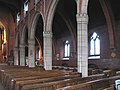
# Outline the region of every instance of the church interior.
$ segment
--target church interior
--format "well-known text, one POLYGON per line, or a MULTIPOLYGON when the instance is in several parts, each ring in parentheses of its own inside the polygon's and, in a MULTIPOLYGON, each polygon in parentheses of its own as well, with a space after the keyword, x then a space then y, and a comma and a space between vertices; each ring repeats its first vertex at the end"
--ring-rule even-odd
POLYGON ((120 90, 120 41, 119 43, 120 35, 120 0, 11 0, 0 0, 0 90, 120 90))

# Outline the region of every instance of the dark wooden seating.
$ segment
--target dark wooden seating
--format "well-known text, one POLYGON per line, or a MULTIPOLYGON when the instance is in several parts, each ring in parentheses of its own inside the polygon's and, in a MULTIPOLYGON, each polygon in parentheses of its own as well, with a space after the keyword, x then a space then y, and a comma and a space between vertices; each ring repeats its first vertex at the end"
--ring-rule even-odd
POLYGON ((101 76, 97 75, 98 76, 93 75, 95 76, 85 77, 84 78, 78 77, 74 78, 70 79, 72 78, 57 81, 54 81, 42 83, 37 83, 33 85, 34 84, 28 84, 20 87, 22 88, 19 90, 28 90, 30 89, 35 90, 33 89, 37 90, 34 88, 40 89, 44 88, 45 90, 49 90, 50 87, 52 89, 50 90, 55 90, 55 89, 69 85, 73 85, 76 84, 81 83, 92 80, 99 78, 102 78, 104 76, 100 75, 101 76))
POLYGON ((114 90, 114 82, 116 79, 120 79, 120 76, 112 76, 114 77, 105 78, 91 81, 80 84, 70 85, 62 88, 56 89, 59 90, 114 90))
POLYGON ((104 70, 103 73, 108 77, 116 75, 116 71, 112 70, 104 70))
MULTIPOLYGON (((66 86, 66 87, 60 88, 56 90, 97 90, 98 88, 105 86, 105 88, 108 82, 105 81, 101 82, 100 80, 89 81, 89 82, 86 82, 81 84, 75 84, 76 85, 66 86), (103 83, 103 82, 105 82, 103 83), (104 84, 104 85, 103 85, 104 84)), ((102 88, 98 90, 104 90, 102 88)))
POLYGON ((70 90, 74 89, 85 90, 98 90, 96 89, 105 90, 103 89, 109 90, 114 87, 114 82, 115 80, 120 78, 119 74, 115 74, 118 76, 114 76, 115 73, 109 72, 108 71, 103 74, 89 75, 91 76, 85 77, 81 77, 81 74, 77 72, 73 72, 75 71, 68 69, 70 70, 46 70, 46 71, 42 68, 40 67, 32 68, 16 66, 0 66, 0 77, 1 81, 5 88, 5 90, 57 90, 55 89, 62 90, 70 90))
POLYGON ((18 80, 15 84, 15 89, 13 90, 20 90, 17 88, 21 88, 21 87, 26 85, 30 85, 35 84, 33 85, 40 83, 38 84, 43 84, 43 83, 57 81, 67 79, 72 79, 73 78, 80 77, 80 75, 65 75, 61 76, 62 75, 55 77, 51 77, 38 79, 33 79, 35 80, 31 79, 26 81, 19 81, 18 83, 18 80))
POLYGON ((4 86, 5 87, 7 87, 4 89, 14 90, 12 89, 17 90, 17 89, 19 90, 19 86, 22 85, 30 84, 41 83, 53 81, 66 79, 69 78, 81 77, 81 74, 77 72, 75 72, 67 71, 67 72, 63 70, 48 70, 46 71, 42 69, 34 68, 32 69, 31 67, 31 69, 27 67, 11 66, 2 66, 0 67, 1 73, 0 71, 1 75, 1 79, 2 83, 4 86))

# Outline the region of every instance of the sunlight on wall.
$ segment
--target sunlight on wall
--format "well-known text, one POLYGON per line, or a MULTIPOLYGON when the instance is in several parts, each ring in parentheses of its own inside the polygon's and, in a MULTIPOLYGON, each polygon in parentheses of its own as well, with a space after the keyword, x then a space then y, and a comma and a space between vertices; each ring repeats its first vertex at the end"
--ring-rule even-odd
POLYGON ((6 44, 6 30, 4 28, 4 35, 3 33, 4 37, 3 35, 4 39, 4 44, 6 44))
POLYGON ((0 57, 1 59, 5 59, 6 57, 7 45, 6 35, 6 31, 5 27, 2 23, 1 21, 0 24, 1 34, 0 32, 1 36, 0 34, 1 38, 0 42, 1 40, 0 45, 1 43, 0 47, 1 45, 1 50, 0 57))

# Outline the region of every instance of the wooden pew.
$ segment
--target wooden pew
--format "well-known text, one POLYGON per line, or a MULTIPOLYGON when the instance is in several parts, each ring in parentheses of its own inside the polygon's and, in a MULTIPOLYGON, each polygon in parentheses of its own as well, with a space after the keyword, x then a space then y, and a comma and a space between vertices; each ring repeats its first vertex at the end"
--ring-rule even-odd
MULTIPOLYGON (((9 81, 9 77, 10 78, 14 76, 17 77, 18 76, 22 76, 27 75, 28 77, 30 72, 31 74, 29 75, 35 75, 33 74, 34 72, 39 73, 37 72, 42 71, 45 69, 37 68, 39 67, 35 68, 22 67, 18 66, 0 66, 1 71, 0 72, 1 75, 0 76, 2 84, 7 85, 7 81, 9 81)), ((36 73, 36 75, 37 75, 37 74, 36 73)))
MULTIPOLYGON (((52 89, 50 90, 52 90, 60 88, 65 87, 72 85, 76 85, 87 82, 98 79, 101 79, 105 77, 104 74, 93 75, 88 77, 81 78, 80 73, 76 72, 71 72, 71 70, 65 71, 64 70, 62 71, 59 70, 45 71, 41 69, 41 70, 38 68, 29 69, 28 67, 20 67, 14 66, 16 67, 11 66, 9 67, 0 67, 0 70, 4 70, 5 71, 0 71, 3 83, 5 85, 6 89, 13 90, 30 90, 28 89, 37 90, 45 88, 43 89, 48 90, 52 89)), ((87 85, 89 86, 88 83, 87 85)))
POLYGON ((21 69, 17 69, 17 70, 12 71, 14 70, 11 71, 10 69, 10 72, 6 72, 6 71, 2 73, 2 77, 3 81, 2 79, 3 84, 4 84, 10 79, 14 77, 21 77, 24 76, 22 77, 26 76, 26 77, 31 75, 35 75, 33 74, 38 75, 40 75, 38 74, 42 72, 36 71, 31 71, 27 69, 28 70, 19 71, 19 72, 17 71, 21 69), (15 71, 16 71, 16 72, 15 73, 15 71))
MULTIPOLYGON (((46 82, 46 83, 35 83, 35 84, 27 84, 27 85, 24 85, 23 86, 21 85, 21 88, 19 90, 29 90, 29 89, 32 89, 32 90, 43 89, 44 88, 45 90, 56 90, 58 88, 64 87, 69 85, 75 85, 75 84, 83 83, 89 80, 93 80, 93 79, 96 79, 96 77, 94 76, 95 78, 92 77, 84 77, 84 78, 81 78, 81 77, 72 78, 72 79, 64 79, 64 80, 59 80, 59 81, 46 82), (89 79, 89 78, 92 78, 92 79, 89 79), (50 89, 50 88, 52 88, 50 89), (87 78, 88 78, 88 79, 87 78)), ((99 77, 98 79, 102 77, 99 77)))
MULTIPOLYGON (((115 90, 112 88, 114 88, 113 84, 114 85, 113 81, 117 80, 115 79, 120 79, 120 76, 112 76, 114 77, 105 78, 91 81, 85 83, 72 85, 70 86, 71 85, 64 87, 56 89, 59 90, 115 90), (111 82, 112 80, 112 84, 111 82)), ((33 90, 34 90, 34 89, 33 88, 33 90)))
POLYGON ((0 76, 1 74, 0 78, 3 84, 7 76, 10 76, 6 74, 12 74, 10 75, 15 74, 16 75, 20 73, 23 74, 21 73, 26 72, 30 71, 28 72, 33 71, 37 71, 35 72, 39 71, 43 71, 45 69, 37 68, 30 69, 27 67, 21 66, 23 67, 17 66, 3 66, 1 67, 0 65, 0 76))
POLYGON ((102 90, 115 90, 115 85, 109 85, 111 86, 104 89, 102 90))
POLYGON ((19 88, 22 86, 26 85, 31 84, 43 83, 57 81, 67 79, 72 79, 73 78, 80 77, 79 73, 78 75, 66 75, 54 77, 45 78, 41 79, 30 80, 24 81, 19 81, 18 83, 18 80, 15 84, 15 89, 12 90, 21 90, 19 88))
POLYGON ((22 73, 24 72, 21 73, 23 74, 14 72, 9 74, 5 73, 4 73, 6 76, 6 80, 4 81, 5 85, 6 88, 10 88, 14 86, 14 84, 13 86, 14 81, 22 81, 34 79, 38 79, 43 78, 56 76, 71 74, 72 75, 79 74, 79 76, 81 75, 77 72, 69 72, 57 71, 59 70, 55 71, 57 70, 54 70, 50 71, 44 71, 40 72, 36 71, 38 72, 32 71, 33 72, 29 71, 31 72, 27 71, 28 72, 30 72, 26 74, 26 72, 22 73))
MULTIPOLYGON (((54 78, 59 76, 68 76, 71 75, 71 77, 79 76, 80 77, 80 74, 78 73, 76 74, 76 73, 70 73, 71 74, 63 72, 61 73, 61 72, 52 72, 52 73, 49 73, 45 75, 44 73, 43 75, 39 75, 39 76, 31 76, 31 77, 20 77, 20 78, 14 78, 14 86, 15 84, 19 84, 21 82, 22 83, 23 82, 25 84, 25 83, 32 83, 33 84, 33 81, 34 81, 34 84, 36 82, 35 80, 37 80, 37 82, 39 82, 39 79, 41 81, 40 79, 43 79, 43 78, 49 78, 51 77, 54 78), (32 81, 32 82, 29 81, 32 81)), ((42 81, 42 82, 45 82, 45 81, 42 81)), ((48 79, 49 80, 49 79, 48 79)), ((51 79, 50 80, 51 80, 51 79)), ((13 86, 13 85, 12 86, 13 86)))
POLYGON ((116 75, 116 71, 114 70, 104 70, 103 72, 107 77, 114 76, 116 75))
MULTIPOLYGON (((103 79, 105 77, 104 74, 93 75, 88 77, 81 78, 79 75, 81 75, 77 72, 74 72, 74 73, 68 70, 67 72, 65 71, 51 70, 53 71, 45 71, 41 69, 41 70, 38 68, 29 69, 28 67, 10 66, 5 66, 7 67, 0 66, 0 70, 2 70, 4 71, 0 71, 3 83, 7 88, 5 89, 18 90, 26 90, 30 89, 34 90, 41 89, 50 90, 59 89, 67 89, 69 87, 71 89, 70 85, 73 88, 91 88, 95 90, 98 88, 102 87, 102 89, 109 87, 111 87, 108 85, 114 84, 114 81, 120 77, 120 76, 116 76, 112 77, 114 73, 109 72, 108 71, 106 75, 109 76, 109 80, 105 79, 105 81, 101 79, 103 79), (105 86, 102 84, 104 84, 108 87, 103 87, 105 86), (97 82, 96 79, 99 79, 97 82), (90 83, 85 83, 88 82, 90 83), (80 85, 83 84, 82 86, 80 85), (63 87, 65 88, 62 88, 63 87)), ((84 89, 87 90, 89 89, 84 89)))
POLYGON ((67 86, 62 88, 56 89, 59 90, 99 90, 97 89, 102 90, 105 88, 109 87, 109 81, 104 79, 98 79, 100 80, 96 80, 84 83, 80 84, 74 84, 76 85, 67 86))
POLYGON ((44 71, 42 72, 38 72, 26 73, 28 74, 24 73, 20 74, 21 75, 18 74, 17 76, 13 75, 14 76, 8 76, 6 82, 5 83, 5 87, 8 87, 13 85, 13 81, 18 80, 23 80, 24 81, 30 79, 37 79, 42 77, 46 77, 49 73, 50 76, 53 76, 61 74, 63 72, 53 71, 44 71))

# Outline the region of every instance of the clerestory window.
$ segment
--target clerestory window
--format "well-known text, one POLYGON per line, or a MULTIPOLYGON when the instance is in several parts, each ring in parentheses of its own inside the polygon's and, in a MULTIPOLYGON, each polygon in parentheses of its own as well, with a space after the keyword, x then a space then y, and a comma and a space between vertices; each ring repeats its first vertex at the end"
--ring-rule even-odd
POLYGON ((26 0, 26 2, 24 4, 24 16, 27 14, 28 10, 28 0, 26 0))
POLYGON ((18 13, 17 16, 17 25, 20 20, 20 13, 18 13))

